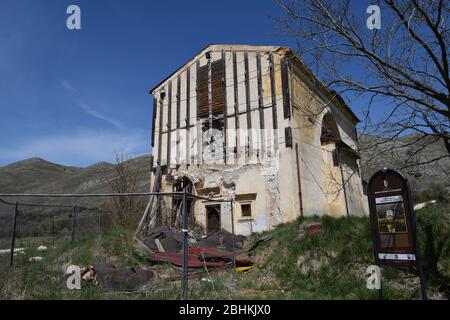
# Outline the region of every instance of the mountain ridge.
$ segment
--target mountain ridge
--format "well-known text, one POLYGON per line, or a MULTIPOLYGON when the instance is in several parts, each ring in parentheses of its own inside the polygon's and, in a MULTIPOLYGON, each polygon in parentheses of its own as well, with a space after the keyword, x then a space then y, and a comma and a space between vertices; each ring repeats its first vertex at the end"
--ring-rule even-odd
MULTIPOLYGON (((0 193, 102 193, 111 191, 109 183, 114 174, 115 165, 104 160, 85 167, 68 166, 55 163, 36 157, 11 163, 0 168, 0 193)), ((371 175, 384 166, 395 168, 400 168, 406 163, 413 161, 420 162, 429 158, 445 154, 445 149, 441 141, 431 143, 428 137, 410 147, 409 143, 417 136, 406 136, 389 141, 381 137, 362 135, 359 138, 361 161, 362 180, 368 181, 371 175)), ((407 176, 415 192, 420 192, 438 185, 450 186, 450 158, 446 158, 439 161, 425 165, 409 167, 401 171, 407 176)), ((123 161, 125 165, 138 172, 138 191, 150 191, 149 183, 151 170, 149 153, 123 161)))

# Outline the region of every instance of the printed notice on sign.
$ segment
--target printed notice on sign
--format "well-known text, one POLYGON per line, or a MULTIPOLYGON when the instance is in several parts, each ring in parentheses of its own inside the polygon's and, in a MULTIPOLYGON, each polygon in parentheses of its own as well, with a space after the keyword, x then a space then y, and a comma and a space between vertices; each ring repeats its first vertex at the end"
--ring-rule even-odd
POLYGON ((402 202, 403 200, 403 199, 402 195, 394 195, 396 196, 380 197, 375 199, 376 203, 376 204, 380 204, 396 202, 402 202))

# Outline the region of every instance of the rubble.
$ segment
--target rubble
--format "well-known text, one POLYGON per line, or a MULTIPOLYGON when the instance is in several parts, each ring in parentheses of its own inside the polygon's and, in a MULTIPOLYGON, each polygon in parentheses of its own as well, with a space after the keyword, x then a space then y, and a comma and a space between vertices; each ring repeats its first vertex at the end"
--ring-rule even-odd
POLYGON ((270 241, 274 237, 270 236, 266 236, 262 238, 257 240, 250 248, 247 252, 250 254, 252 252, 258 247, 261 243, 270 241))
POLYGON ((98 283, 95 277, 95 271, 93 266, 91 265, 89 265, 81 270, 81 273, 80 271, 83 280, 89 282, 93 282, 97 285, 98 283))
POLYGON ((81 274, 84 281, 93 283, 100 286, 103 290, 110 291, 139 291, 150 285, 151 281, 155 276, 154 272, 136 267, 126 268, 119 268, 111 264, 93 264, 95 265, 90 265, 82 269, 81 274))
MULTIPOLYGON (((217 262, 211 261, 201 260, 199 254, 195 254, 190 250, 193 248, 189 248, 188 263, 188 268, 209 267, 225 267, 225 261, 215 261, 217 262)), ((161 253, 155 253, 150 256, 150 260, 156 262, 166 262, 176 266, 181 267, 182 265, 182 253, 171 253, 163 252, 165 253, 159 252, 161 253)))
MULTIPOLYGON (((228 265, 231 266, 233 261, 233 252, 224 251, 209 247, 190 247, 188 250, 188 268, 211 267, 224 267, 228 265)), ((157 253, 153 253, 150 257, 150 260, 154 262, 166 262, 179 267, 182 267, 182 253, 174 253, 161 252, 157 253)), ((254 262, 252 258, 244 255, 236 255, 236 266, 241 267, 245 267, 253 265, 254 262)))
MULTIPOLYGON (((203 267, 214 268, 224 267, 233 265, 233 234, 223 230, 217 230, 196 239, 190 234, 188 254, 188 268, 199 268, 203 267)), ((161 226, 154 229, 142 242, 153 252, 149 256, 150 261, 170 263, 172 265, 178 267, 182 267, 182 235, 180 231, 165 226, 161 226)), ((243 267, 252 266, 253 260, 245 254, 240 254, 236 253, 236 266, 243 267)), ((234 236, 234 248, 235 252, 241 250, 244 244, 245 236, 234 236)))
MULTIPOLYGON (((201 247, 210 247, 223 248, 228 251, 233 251, 233 234, 227 231, 222 229, 223 230, 219 230, 211 232, 207 235, 203 237, 198 240, 198 245, 201 247)), ((243 247, 246 237, 241 235, 234 235, 235 245, 235 249, 240 249, 243 247)))
POLYGON ((143 242, 151 251, 156 252, 180 252, 182 248, 182 236, 181 231, 165 226, 161 226, 154 229, 143 241, 143 242))

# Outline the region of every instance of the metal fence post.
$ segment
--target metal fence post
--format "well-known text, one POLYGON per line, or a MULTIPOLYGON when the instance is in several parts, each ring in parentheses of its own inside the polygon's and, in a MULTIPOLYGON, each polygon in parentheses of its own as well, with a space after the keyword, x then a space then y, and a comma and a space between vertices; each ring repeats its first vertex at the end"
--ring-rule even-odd
POLYGON ((52 244, 54 247, 55 243, 55 217, 53 217, 52 222, 52 244))
POLYGON ((73 207, 72 224, 71 237, 71 241, 74 241, 75 235, 76 221, 77 217, 76 219, 77 213, 77 207, 75 206, 73 207))
POLYGON ((182 262, 182 296, 185 300, 188 289, 188 249, 189 251, 188 244, 188 225, 186 193, 186 187, 183 191, 182 210, 182 224, 183 242, 182 253, 183 251, 182 262))
POLYGON ((18 201, 16 201, 15 206, 13 221, 12 228, 11 250, 10 255, 10 261, 9 265, 11 268, 13 264, 14 254, 15 245, 16 233, 17 217, 18 211, 18 201))
POLYGON ((233 257, 233 267, 235 271, 236 269, 236 258, 235 241, 235 237, 234 218, 234 200, 233 200, 230 202, 231 206, 231 216, 232 238, 233 257))

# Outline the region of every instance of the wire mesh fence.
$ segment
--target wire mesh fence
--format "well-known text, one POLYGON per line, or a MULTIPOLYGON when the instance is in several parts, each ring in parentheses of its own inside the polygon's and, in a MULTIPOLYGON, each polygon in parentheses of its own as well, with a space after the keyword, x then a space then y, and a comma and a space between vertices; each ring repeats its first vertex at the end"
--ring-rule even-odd
POLYGON ((5 202, 0 201, 0 272, 9 267, 10 261, 10 254, 12 238, 12 229, 15 207, 15 205, 11 205, 5 202))
MULTIPOLYGON (((182 183, 179 187, 184 191, 168 192, 158 192, 139 194, 101 195, 28 195, 17 195, 1 203, 0 212, 3 229, 0 234, 5 253, 0 260, 1 266, 6 267, 12 262, 13 268, 34 268, 34 261, 42 261, 46 265, 46 251, 75 241, 74 245, 69 247, 74 248, 83 242, 76 242, 90 237, 95 241, 97 235, 109 232, 116 226, 128 230, 129 240, 134 240, 148 250, 147 261, 171 264, 182 281, 182 295, 186 296, 188 276, 192 273, 201 273, 203 269, 219 267, 230 268, 236 265, 235 242, 234 233, 227 232, 218 235, 213 244, 206 238, 207 232, 204 225, 199 224, 197 219, 204 220, 197 205, 205 201, 211 201, 215 203, 232 202, 228 199, 212 199, 196 196, 182 183), (218 257, 209 257, 210 260, 204 260, 205 249, 209 254, 220 255, 221 262, 214 261, 218 257), (95 197, 106 200, 89 203, 88 199, 95 197), (227 251, 228 255, 213 249, 207 250, 204 247, 227 251), (14 247, 14 255, 8 255, 10 247, 14 247)), ((213 221, 214 215, 208 217, 208 225, 212 226, 215 222, 218 228, 227 226, 234 230, 232 210, 230 215, 220 221, 220 210, 217 221, 213 221)), ((67 250, 64 255, 66 262, 77 260, 73 250, 67 250)), ((100 242, 97 249, 102 250, 100 242)))
MULTIPOLYGON (((62 197, 56 201, 51 196, 34 198, 17 196, 12 199, 6 198, 0 198, 0 269, 12 266, 17 259, 23 262, 24 258, 31 259, 37 257, 50 247, 56 246, 64 242, 77 240, 96 235, 117 225, 130 229, 134 231, 145 207, 146 199, 139 202, 124 200, 129 197, 120 197, 124 199, 106 196, 99 201, 87 201, 90 199, 80 198, 75 199, 68 197, 62 197), (136 207, 126 207, 124 201, 128 206, 133 205, 136 207), (11 252, 12 246, 14 248, 12 257, 11 252), (86 207, 88 203, 93 207, 86 207)), ((149 196, 139 196, 144 199, 149 196)))

